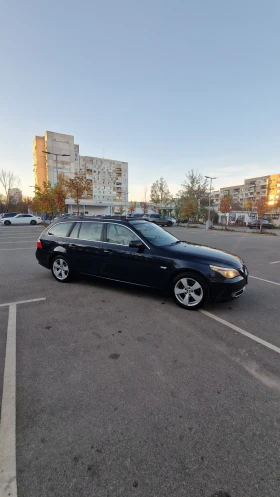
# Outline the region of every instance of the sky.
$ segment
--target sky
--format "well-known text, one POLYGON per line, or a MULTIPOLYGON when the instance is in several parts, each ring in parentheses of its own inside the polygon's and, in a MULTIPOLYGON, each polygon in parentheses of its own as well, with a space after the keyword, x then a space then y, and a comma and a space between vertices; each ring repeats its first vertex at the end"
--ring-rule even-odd
POLYGON ((2 2, 1 13, 0 48, 0 169, 11 170, 20 177, 24 193, 31 196, 34 184, 32 147, 33 135, 43 135, 46 130, 74 135, 82 155, 102 156, 129 162, 129 199, 143 201, 145 188, 161 177, 165 178, 173 195, 179 190, 187 172, 192 168, 204 175, 215 176, 214 188, 243 183, 244 178, 280 172, 280 63, 279 0, 236 0, 231 2, 223 0, 95 0, 49 0, 45 2, 31 0, 2 2))

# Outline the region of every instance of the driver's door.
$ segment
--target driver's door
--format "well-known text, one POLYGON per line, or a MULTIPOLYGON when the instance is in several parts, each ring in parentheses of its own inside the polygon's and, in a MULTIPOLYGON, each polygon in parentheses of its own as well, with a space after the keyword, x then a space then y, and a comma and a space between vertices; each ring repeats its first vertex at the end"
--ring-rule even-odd
POLYGON ((101 276, 111 279, 150 286, 154 286, 152 277, 154 261, 152 251, 144 244, 139 248, 133 248, 129 246, 129 242, 137 240, 141 242, 140 238, 128 227, 115 223, 106 223, 104 234, 102 267, 101 270, 101 276))

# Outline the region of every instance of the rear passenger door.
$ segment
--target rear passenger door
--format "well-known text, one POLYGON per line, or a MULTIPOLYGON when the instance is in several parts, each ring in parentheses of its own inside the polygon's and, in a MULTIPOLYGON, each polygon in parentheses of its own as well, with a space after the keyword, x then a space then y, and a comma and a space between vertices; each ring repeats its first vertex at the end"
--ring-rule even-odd
POLYGON ((83 221, 76 223, 67 241, 66 253, 71 267, 78 272, 99 276, 100 272, 102 257, 103 242, 102 241, 103 223, 99 222, 83 221))

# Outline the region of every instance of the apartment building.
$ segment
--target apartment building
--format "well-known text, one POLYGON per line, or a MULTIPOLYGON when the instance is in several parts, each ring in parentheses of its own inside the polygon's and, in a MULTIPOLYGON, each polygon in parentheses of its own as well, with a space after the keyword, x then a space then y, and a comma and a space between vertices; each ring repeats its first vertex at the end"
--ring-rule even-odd
POLYGON ((33 157, 35 184, 42 187, 44 181, 50 181, 53 186, 58 182, 60 173, 67 177, 73 177, 75 173, 81 171, 85 172, 87 179, 92 183, 92 189, 87 196, 87 200, 92 203, 101 203, 128 202, 128 163, 121 161, 90 156, 84 156, 80 155, 80 146, 74 142, 74 136, 48 131, 47 130, 44 136, 35 136, 33 143, 33 157))
POLYGON ((262 176, 253 178, 245 179, 243 184, 234 186, 226 187, 220 189, 220 198, 229 195, 231 196, 234 203, 240 204, 243 208, 246 201, 255 201, 263 197, 268 197, 270 206, 279 201, 280 197, 280 172, 279 174, 262 176))

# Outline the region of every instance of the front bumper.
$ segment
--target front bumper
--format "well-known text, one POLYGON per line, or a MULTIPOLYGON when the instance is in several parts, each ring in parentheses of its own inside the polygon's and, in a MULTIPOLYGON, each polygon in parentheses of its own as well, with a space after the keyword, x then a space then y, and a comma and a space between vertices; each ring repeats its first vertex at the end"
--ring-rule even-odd
POLYGON ((244 292, 246 286, 248 282, 248 278, 239 277, 232 279, 224 279, 223 281, 215 282, 211 282, 211 294, 212 300, 216 302, 237 298, 241 296, 244 292))

